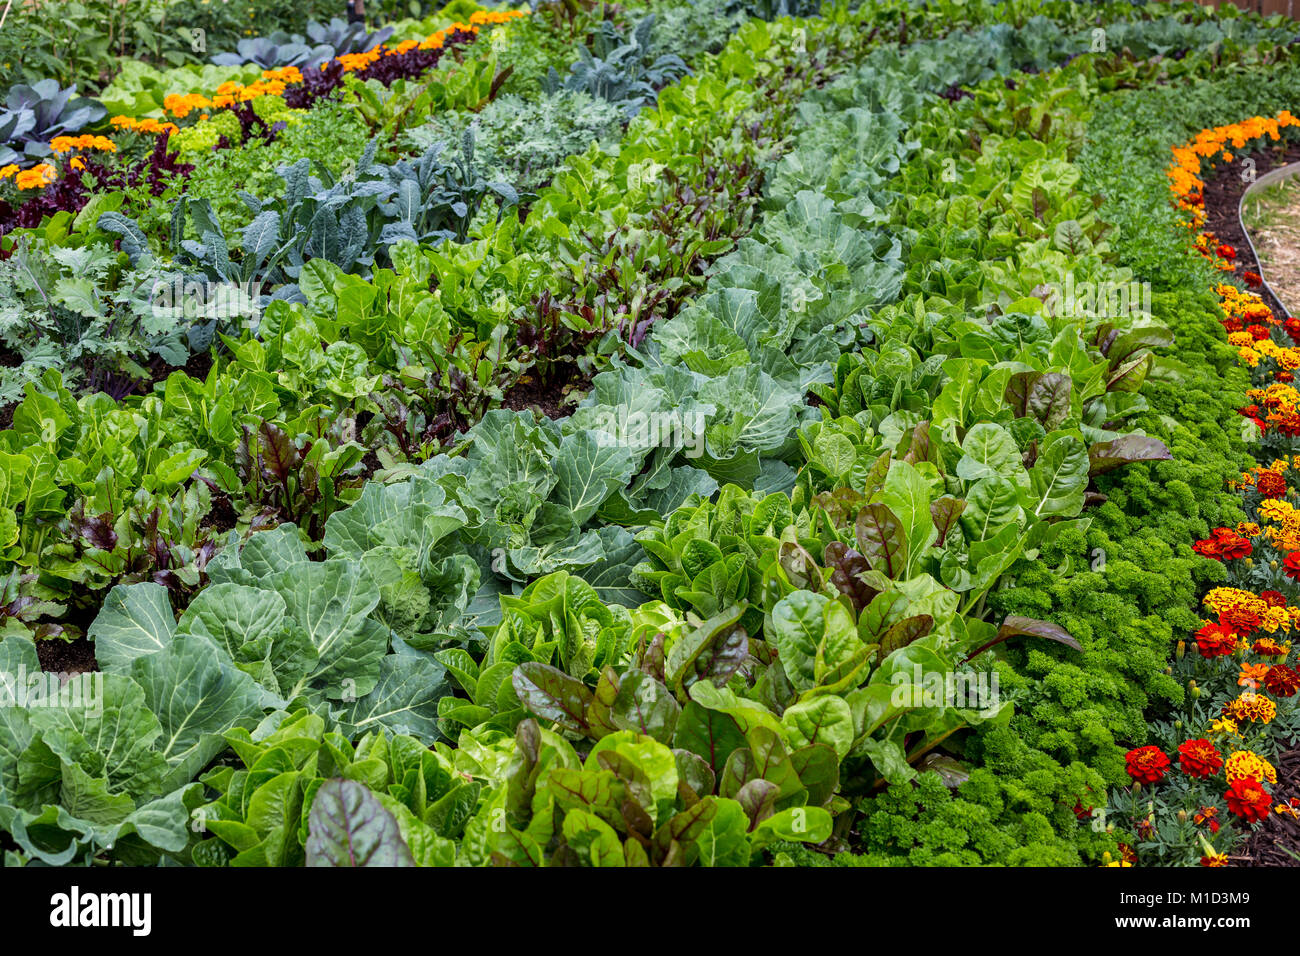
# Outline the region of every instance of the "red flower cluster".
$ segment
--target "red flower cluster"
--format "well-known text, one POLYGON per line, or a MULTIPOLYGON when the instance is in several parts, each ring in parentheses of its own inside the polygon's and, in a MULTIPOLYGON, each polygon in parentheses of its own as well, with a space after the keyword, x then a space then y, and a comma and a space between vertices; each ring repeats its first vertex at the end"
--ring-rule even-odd
POLYGON ((1218 812, 1218 808, 1213 806, 1204 806, 1194 815, 1193 820, 1197 825, 1205 824, 1212 835, 1219 832, 1221 825, 1216 818, 1218 812))
POLYGON ((1251 651, 1264 656, 1273 657, 1285 657, 1288 652, 1287 647, 1279 644, 1271 638, 1262 638, 1255 641, 1251 647, 1251 651))
POLYGON ((1193 550, 1199 555, 1217 560, 1231 560, 1250 556, 1253 549, 1251 541, 1229 528, 1221 527, 1213 530, 1211 538, 1201 540, 1193 543, 1193 550))
POLYGON ((1265 603, 1271 607, 1286 607, 1289 601, 1284 594, 1275 590, 1265 590, 1260 592, 1259 596, 1265 603))
POLYGON ((1231 261, 1236 259, 1237 253, 1234 247, 1229 244, 1222 243, 1217 246, 1216 251, 1220 258, 1231 261))
POLYGON ((1187 775, 1196 778, 1203 778, 1213 776, 1223 767, 1224 762, 1221 753, 1207 740, 1202 738, 1185 742, 1178 747, 1180 767, 1187 775))
POLYGON ((1262 285, 1262 279, 1260 275, 1250 270, 1243 272, 1243 279, 1246 285, 1252 288, 1260 288, 1262 285))
POLYGON ((1284 574, 1294 580, 1300 580, 1300 552, 1291 552, 1285 559, 1283 563, 1284 574))
POLYGON ((1225 624, 1212 622, 1204 625, 1195 635, 1198 649, 1203 657, 1210 658, 1231 654, 1237 647, 1237 637, 1231 628, 1225 624))
POLYGON ((1268 816, 1272 803, 1271 797, 1259 782, 1252 778, 1240 778, 1233 781, 1225 796, 1230 812, 1247 822, 1252 824, 1268 816))
POLYGON ((1163 778, 1165 772, 1171 765, 1169 758, 1155 746, 1149 745, 1131 750, 1126 754, 1126 771, 1134 780, 1145 783, 1154 783, 1163 778))
POLYGON ((1260 472, 1255 485, 1256 489, 1262 498, 1276 499, 1284 497, 1287 492, 1287 483, 1284 476, 1274 471, 1266 470, 1260 472))
POLYGON ((1264 678, 1265 689, 1270 693, 1279 697, 1293 697, 1300 689, 1300 673, 1284 664, 1276 664, 1269 668, 1264 678))
POLYGON ((1240 605, 1235 605, 1224 609, 1220 615, 1220 621, 1234 631, 1247 635, 1251 634, 1259 628, 1262 622, 1258 613, 1252 608, 1240 605))

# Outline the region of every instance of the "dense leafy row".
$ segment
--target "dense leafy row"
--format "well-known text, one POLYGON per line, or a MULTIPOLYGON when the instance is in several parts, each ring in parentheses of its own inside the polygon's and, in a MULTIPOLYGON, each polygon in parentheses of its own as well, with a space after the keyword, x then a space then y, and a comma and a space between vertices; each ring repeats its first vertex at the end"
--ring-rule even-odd
MULTIPOLYGON (((802 22, 753 23, 634 121, 620 147, 571 158, 522 221, 476 222, 432 249, 407 234, 357 276, 357 259, 283 252, 293 282, 201 382, 177 371, 145 399, 76 398, 52 372, 29 387, 9 433, 11 559, 43 575, 11 578, 4 671, 35 671, 27 629, 73 586, 114 587, 89 629, 103 674, 102 707, 5 708, 0 763, 0 823, 28 859, 282 864, 329 861, 333 810, 346 802, 384 832, 384 860, 430 864, 748 865, 778 840, 866 849, 869 862, 1075 862, 1114 847, 1114 837, 1079 827, 1071 807, 1118 778, 1110 714, 1139 719, 1150 659, 1108 642, 1090 609, 1113 621, 1135 578, 1161 575, 1160 554, 1086 564, 1159 495, 1190 501, 1179 480, 1191 433, 1151 404, 1172 395, 1190 403, 1211 373, 1155 354, 1173 341, 1161 304, 1116 315, 1051 294, 1068 283, 1126 285, 1074 162, 1097 91, 1289 55, 1272 47, 1284 30, 1134 19, 1109 25, 1124 54, 1099 53, 1077 7, 1059 7, 1062 22, 979 5, 964 18, 1017 20, 897 48, 872 36, 895 12, 878 8, 802 22), (592 372, 590 345, 615 358, 566 419, 485 408, 501 387, 475 339, 502 351, 523 300, 538 311, 529 347, 592 372), (215 503, 242 513, 226 537, 199 524, 215 503), (67 479, 85 498, 61 524, 29 518, 60 513, 67 479), (1152 65, 1145 54, 1182 45, 1184 56, 1152 65), (121 476, 122 450, 138 442, 135 468, 121 476), (1099 704, 1083 709, 1074 675, 1099 704)), ((286 172, 286 199, 256 213, 237 278, 252 278, 302 218, 306 167, 286 172)), ((187 202, 173 252, 230 279, 213 213, 187 202)), ((380 237, 407 170, 372 174, 368 157, 340 194, 387 191, 350 231, 380 237)), ((149 237, 108 215, 136 266, 147 263, 149 237)), ((943 32, 940 9, 894 29, 943 32)), ((1224 470, 1208 464, 1196 483, 1214 489, 1224 470)), ((605 69, 590 56, 575 78, 605 69)))

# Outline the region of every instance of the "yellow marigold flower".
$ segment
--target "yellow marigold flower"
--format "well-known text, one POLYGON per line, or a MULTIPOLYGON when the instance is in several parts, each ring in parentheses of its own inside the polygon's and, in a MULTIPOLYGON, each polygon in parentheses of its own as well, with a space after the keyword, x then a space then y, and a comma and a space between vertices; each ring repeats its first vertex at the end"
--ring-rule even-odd
POLYGON ((1295 508, 1288 502, 1283 499, 1268 499, 1260 503, 1258 511, 1262 517, 1275 521, 1284 521, 1296 514, 1295 508))
POLYGON ((1229 717, 1219 717, 1213 721, 1210 729, 1210 733, 1216 735, 1223 735, 1235 737, 1239 736, 1239 730, 1236 721, 1229 717))
POLYGON ((1225 712, 1239 721, 1243 720, 1264 723, 1270 723, 1276 715, 1276 706, 1272 700, 1262 694, 1247 692, 1225 705, 1225 712))
POLYGON ((1252 779, 1260 782, 1277 783, 1277 775, 1275 767, 1268 761, 1251 751, 1235 751, 1225 761, 1224 767, 1227 780, 1230 783, 1238 779, 1252 779))

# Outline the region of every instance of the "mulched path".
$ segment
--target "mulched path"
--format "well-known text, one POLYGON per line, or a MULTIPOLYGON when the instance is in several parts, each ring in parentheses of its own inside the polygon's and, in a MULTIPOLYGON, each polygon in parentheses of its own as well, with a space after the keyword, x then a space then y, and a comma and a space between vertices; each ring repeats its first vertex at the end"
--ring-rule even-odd
MULTIPOLYGON (((1263 274, 1259 263, 1252 254, 1245 229, 1238 215, 1241 196, 1253 182, 1242 182, 1243 165, 1237 158, 1233 162, 1220 164, 1205 180, 1204 198, 1207 217, 1205 229, 1237 250, 1235 275, 1239 278, 1247 271, 1263 274)), ((1257 178, 1275 168, 1300 162, 1300 144, 1280 144, 1281 149, 1267 149, 1252 155, 1257 178)), ((1254 289, 1278 317, 1287 317, 1292 313, 1265 288, 1254 289)))
MULTIPOLYGON (((1274 813, 1256 827, 1239 851, 1229 857, 1231 864, 1244 866, 1291 867, 1300 866, 1300 822, 1288 815, 1274 813)), ((1300 794, 1300 749, 1293 749, 1281 757, 1277 766, 1278 786, 1270 788, 1275 796, 1281 794, 1300 794)))
MULTIPOLYGON (((1261 274, 1260 265, 1252 254, 1245 229, 1239 217, 1240 198, 1251 183, 1242 181, 1241 174, 1243 167, 1239 160, 1218 167, 1205 181, 1206 230, 1237 250, 1235 274, 1240 278, 1246 270, 1261 274)), ((1229 857, 1231 865, 1271 867, 1300 865, 1300 822, 1286 815, 1273 813, 1254 829, 1241 847, 1229 857)), ((1282 755, 1277 763, 1278 785, 1270 789, 1280 803, 1282 795, 1300 795, 1300 746, 1282 755)), ((1281 148, 1264 150, 1252 155, 1258 177, 1272 169, 1300 161, 1300 144, 1285 144, 1281 148)), ((1254 289, 1279 318, 1289 316, 1290 312, 1265 288, 1254 289)))
POLYGON ((1252 199, 1253 211, 1248 211, 1246 221, 1259 260, 1264 269, 1261 274, 1276 297, 1294 313, 1300 308, 1300 180, 1292 178, 1268 188, 1258 201, 1252 199))

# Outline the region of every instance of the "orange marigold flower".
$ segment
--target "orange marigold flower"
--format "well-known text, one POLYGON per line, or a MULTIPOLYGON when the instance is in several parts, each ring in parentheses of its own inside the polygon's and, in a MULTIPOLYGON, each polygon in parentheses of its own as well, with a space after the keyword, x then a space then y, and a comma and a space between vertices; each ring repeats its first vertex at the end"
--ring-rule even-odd
POLYGON ((55 169, 50 164, 42 163, 29 169, 18 172, 15 177, 15 184, 20 190, 41 189, 58 178, 55 169))
POLYGON ((1242 662, 1237 684, 1254 689, 1262 683, 1269 669, 1268 664, 1242 662))

